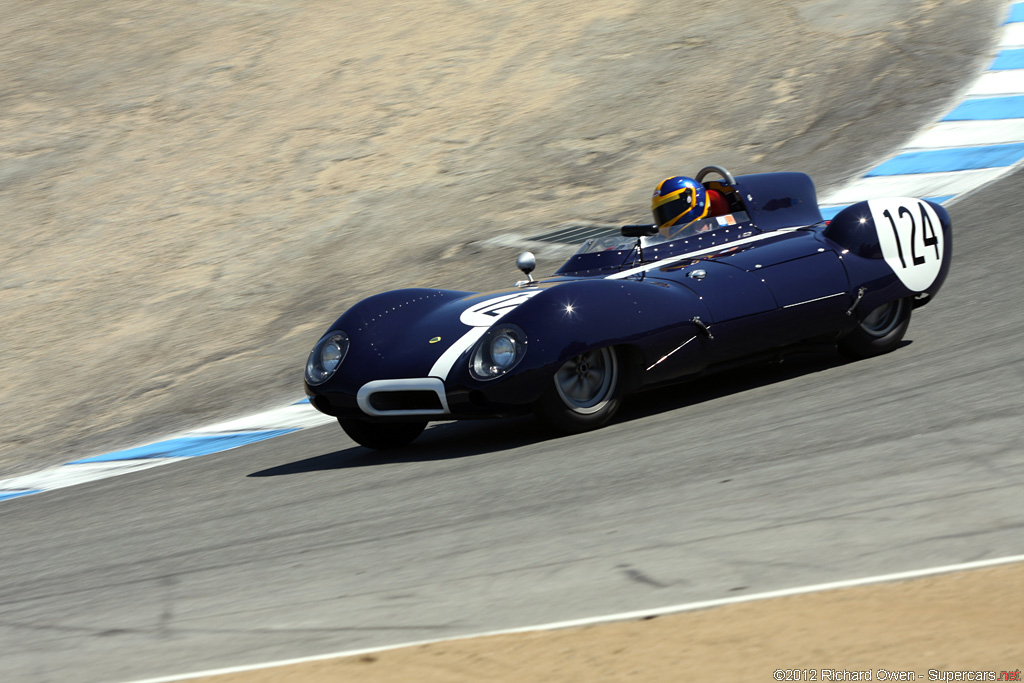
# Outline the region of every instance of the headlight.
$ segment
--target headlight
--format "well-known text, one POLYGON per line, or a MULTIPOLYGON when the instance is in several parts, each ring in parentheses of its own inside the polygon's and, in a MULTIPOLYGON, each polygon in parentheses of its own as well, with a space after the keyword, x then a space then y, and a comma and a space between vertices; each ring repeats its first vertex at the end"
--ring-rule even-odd
POLYGON ((306 381, 311 385, 317 385, 323 383, 332 376, 343 361, 349 348, 349 339, 346 333, 339 331, 332 331, 319 340, 311 352, 307 361, 305 373, 306 381))
POLYGON ((470 373, 475 379, 482 380, 493 379, 507 373, 519 363, 525 354, 527 342, 525 333, 517 326, 510 324, 500 324, 490 329, 478 343, 470 359, 470 373))

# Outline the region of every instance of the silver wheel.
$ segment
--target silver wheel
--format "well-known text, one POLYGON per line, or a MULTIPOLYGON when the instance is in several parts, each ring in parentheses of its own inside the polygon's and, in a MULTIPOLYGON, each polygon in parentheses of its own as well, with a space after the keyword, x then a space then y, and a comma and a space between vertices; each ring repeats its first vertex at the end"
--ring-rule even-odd
POLYGON ((565 406, 575 413, 582 415, 587 415, 600 412, 613 397, 614 391, 618 384, 618 364, 615 352, 609 348, 603 348, 579 355, 569 360, 559 368, 554 377, 555 389, 565 406))

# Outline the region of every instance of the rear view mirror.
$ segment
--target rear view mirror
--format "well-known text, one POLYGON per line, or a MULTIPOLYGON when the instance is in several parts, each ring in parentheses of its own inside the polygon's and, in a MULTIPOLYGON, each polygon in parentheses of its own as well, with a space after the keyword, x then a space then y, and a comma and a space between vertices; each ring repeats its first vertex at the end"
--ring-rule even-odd
POLYGON ((625 237, 648 237, 658 234, 658 227, 652 224, 650 225, 626 225, 621 227, 621 235, 625 237))

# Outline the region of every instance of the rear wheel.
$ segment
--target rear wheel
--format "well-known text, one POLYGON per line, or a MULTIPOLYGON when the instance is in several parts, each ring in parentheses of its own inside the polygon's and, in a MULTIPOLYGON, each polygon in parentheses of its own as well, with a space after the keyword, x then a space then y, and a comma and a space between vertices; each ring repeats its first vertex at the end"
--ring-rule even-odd
POLYGON ((574 433, 595 429, 604 425, 612 418, 620 405, 623 385, 618 356, 614 348, 608 347, 577 355, 565 362, 555 373, 549 385, 535 406, 535 412, 545 422, 563 432, 574 433))
POLYGON ((346 434, 360 445, 369 448, 377 450, 386 450, 406 446, 416 439, 424 431, 427 421, 386 423, 370 422, 352 418, 338 418, 339 423, 346 434))
POLYGON ((847 357, 858 359, 876 356, 894 350, 902 340, 909 325, 912 306, 908 299, 900 299, 880 306, 869 313, 854 330, 840 340, 838 346, 841 353, 847 357))

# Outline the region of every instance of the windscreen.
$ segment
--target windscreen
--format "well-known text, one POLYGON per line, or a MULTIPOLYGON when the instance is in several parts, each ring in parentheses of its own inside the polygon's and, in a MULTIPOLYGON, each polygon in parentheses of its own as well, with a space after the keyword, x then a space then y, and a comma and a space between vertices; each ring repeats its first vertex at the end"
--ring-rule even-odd
MULTIPOLYGON (((741 211, 735 213, 698 220, 684 226, 675 226, 664 230, 653 236, 641 238, 641 245, 644 250, 648 248, 733 226, 748 222, 750 218, 746 212, 741 211)), ((575 255, 609 251, 622 251, 634 249, 636 243, 636 238, 622 236, 619 232, 591 237, 584 242, 575 255)))

